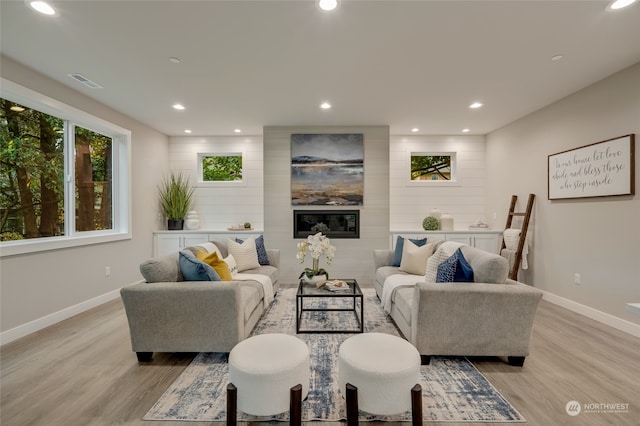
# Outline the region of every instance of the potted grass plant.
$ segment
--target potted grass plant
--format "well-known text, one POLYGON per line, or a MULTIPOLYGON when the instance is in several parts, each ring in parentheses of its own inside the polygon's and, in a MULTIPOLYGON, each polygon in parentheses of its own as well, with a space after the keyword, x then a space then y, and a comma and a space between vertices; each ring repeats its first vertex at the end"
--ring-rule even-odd
POLYGON ((158 188, 161 207, 167 222, 167 230, 183 230, 184 219, 191 208, 193 200, 194 187, 190 185, 188 177, 184 176, 182 172, 176 173, 172 173, 167 177, 165 177, 162 183, 158 188))

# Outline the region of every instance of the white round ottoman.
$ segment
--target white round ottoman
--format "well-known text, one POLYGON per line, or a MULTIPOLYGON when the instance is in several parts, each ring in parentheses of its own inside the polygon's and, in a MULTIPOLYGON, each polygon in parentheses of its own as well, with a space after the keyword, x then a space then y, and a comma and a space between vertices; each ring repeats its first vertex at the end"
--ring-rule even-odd
POLYGON ((411 410, 411 389, 420 382, 420 356, 416 348, 404 339, 391 335, 379 333, 366 333, 351 337, 342 343, 339 350, 338 379, 340 389, 344 395, 346 383, 357 386, 358 400, 358 405, 360 409, 372 414, 385 415, 396 414, 411 410))
POLYGON ((251 337, 238 343, 231 351, 229 355, 229 380, 237 389, 237 408, 244 413, 258 416, 278 414, 289 410, 290 404, 290 389, 297 384, 302 384, 302 400, 306 397, 309 389, 310 361, 308 346, 301 340, 294 336, 283 334, 265 334, 251 337))

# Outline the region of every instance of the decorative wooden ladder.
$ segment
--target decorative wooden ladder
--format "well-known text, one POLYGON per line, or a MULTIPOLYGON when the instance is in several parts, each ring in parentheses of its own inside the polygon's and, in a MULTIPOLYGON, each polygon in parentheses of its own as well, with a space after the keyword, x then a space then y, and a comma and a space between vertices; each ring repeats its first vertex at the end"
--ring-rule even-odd
MULTIPOLYGON (((525 212, 515 212, 515 208, 517 201, 517 195, 512 195, 510 206, 505 229, 510 229, 511 227, 514 216, 521 216, 523 219, 517 250, 516 250, 514 263, 509 274, 509 278, 513 280, 517 280, 518 271, 520 267, 521 261, 529 223, 535 198, 535 194, 529 194, 526 210, 525 212)), ((503 238, 501 250, 506 248, 506 246, 503 238)))

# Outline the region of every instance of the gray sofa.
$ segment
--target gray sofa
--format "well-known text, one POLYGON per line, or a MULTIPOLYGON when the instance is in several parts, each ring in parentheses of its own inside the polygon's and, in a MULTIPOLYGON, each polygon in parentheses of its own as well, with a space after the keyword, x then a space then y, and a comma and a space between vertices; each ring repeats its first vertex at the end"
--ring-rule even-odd
MULTIPOLYGON (((149 276, 148 270, 153 270, 153 283, 145 280, 123 287, 121 293, 129 325, 132 348, 141 362, 151 361, 153 352, 228 352, 239 342, 248 337, 267 307, 264 301, 264 285, 255 280, 213 281, 184 281, 179 266, 179 252, 146 261, 140 267, 147 272, 142 275, 149 276)), ((243 271, 238 275, 255 274, 268 276, 271 280, 274 295, 278 291, 280 251, 276 249, 266 249, 269 265, 243 271)), ((222 241, 213 241, 224 258, 228 255, 226 243, 222 241)), ((199 247, 184 249, 195 252, 199 247)))
MULTIPOLYGON (((390 296, 391 307, 389 314, 407 339, 418 349, 424 363, 428 365, 431 355, 486 356, 505 356, 510 364, 522 366, 529 350, 535 314, 542 292, 530 286, 508 279, 508 261, 500 256, 463 244, 460 249, 473 270, 475 282, 464 282, 438 283, 425 281, 425 276, 415 275, 415 282, 406 277, 400 280, 406 284, 395 287, 390 296)), ((382 298, 385 282, 392 275, 412 276, 391 265, 394 252, 390 250, 374 250, 375 276, 374 285, 378 296, 382 298)))

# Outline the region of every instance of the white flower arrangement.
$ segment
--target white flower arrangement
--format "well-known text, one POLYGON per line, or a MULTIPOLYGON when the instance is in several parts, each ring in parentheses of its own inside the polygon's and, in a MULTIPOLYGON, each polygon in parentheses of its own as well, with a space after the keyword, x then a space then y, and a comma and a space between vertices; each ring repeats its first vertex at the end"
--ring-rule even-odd
POLYGON ((316 233, 318 234, 308 236, 305 241, 298 243, 296 257, 302 264, 308 251, 313 260, 313 268, 305 268, 305 270, 300 276, 306 275, 309 279, 316 275, 321 275, 326 274, 328 279, 328 273, 323 269, 319 269, 319 259, 323 256, 325 256, 327 260, 327 264, 331 264, 335 255, 335 246, 331 245, 330 239, 320 232, 316 233))

